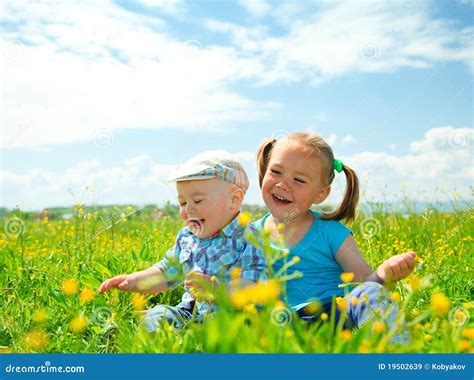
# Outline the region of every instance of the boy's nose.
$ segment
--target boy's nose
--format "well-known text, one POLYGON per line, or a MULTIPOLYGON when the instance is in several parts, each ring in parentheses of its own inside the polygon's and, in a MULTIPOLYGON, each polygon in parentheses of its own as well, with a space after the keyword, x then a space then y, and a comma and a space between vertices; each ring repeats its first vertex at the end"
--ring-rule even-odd
POLYGON ((195 208, 192 204, 188 203, 186 205, 185 211, 188 216, 192 216, 192 214, 195 210, 195 208))

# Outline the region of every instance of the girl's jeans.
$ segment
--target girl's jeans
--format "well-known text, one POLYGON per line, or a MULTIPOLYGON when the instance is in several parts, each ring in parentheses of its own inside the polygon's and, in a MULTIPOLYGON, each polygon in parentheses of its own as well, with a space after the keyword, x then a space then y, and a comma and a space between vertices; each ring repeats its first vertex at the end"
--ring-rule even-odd
MULTIPOLYGON (((353 328, 360 327, 377 313, 382 316, 389 327, 389 332, 395 332, 396 328, 400 330, 400 334, 395 334, 391 342, 407 343, 408 337, 404 320, 400 328, 397 326, 396 321, 399 309, 396 303, 391 300, 389 291, 382 285, 376 282, 367 281, 361 284, 356 287, 351 291, 347 300, 347 309, 344 324, 344 328, 353 328), (352 301, 357 297, 357 302, 352 301)), ((320 320, 321 313, 331 314, 331 302, 322 306, 322 307, 316 314, 307 314, 304 307, 296 311, 300 318, 309 322, 314 322, 320 320)), ((340 312, 336 306, 335 311, 335 316, 336 326, 341 317, 340 312)))

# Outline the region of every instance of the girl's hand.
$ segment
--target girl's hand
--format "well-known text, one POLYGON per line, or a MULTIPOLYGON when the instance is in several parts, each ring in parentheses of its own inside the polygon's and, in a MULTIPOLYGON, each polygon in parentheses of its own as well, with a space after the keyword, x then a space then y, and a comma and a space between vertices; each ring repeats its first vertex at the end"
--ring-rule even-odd
POLYGON ((138 281, 137 276, 133 274, 126 274, 122 275, 118 275, 105 281, 99 286, 98 293, 100 294, 112 288, 116 288, 125 291, 131 291, 135 289, 137 285, 138 281))
POLYGON ((388 282, 388 283, 397 281, 407 277, 411 273, 415 267, 416 263, 416 252, 407 252, 402 254, 394 256, 385 261, 377 268, 376 273, 377 277, 384 282, 388 282))

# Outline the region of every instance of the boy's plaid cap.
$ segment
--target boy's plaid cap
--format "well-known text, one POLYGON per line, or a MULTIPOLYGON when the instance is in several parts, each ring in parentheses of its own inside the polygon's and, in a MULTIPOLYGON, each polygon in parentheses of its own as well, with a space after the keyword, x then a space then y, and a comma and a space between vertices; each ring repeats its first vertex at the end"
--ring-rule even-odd
POLYGON ((170 181, 178 181, 201 180, 213 178, 217 178, 236 185, 246 193, 249 186, 249 181, 246 173, 243 167, 235 157, 229 153, 223 150, 215 150, 213 151, 207 151, 197 155, 171 172, 168 179, 170 181))

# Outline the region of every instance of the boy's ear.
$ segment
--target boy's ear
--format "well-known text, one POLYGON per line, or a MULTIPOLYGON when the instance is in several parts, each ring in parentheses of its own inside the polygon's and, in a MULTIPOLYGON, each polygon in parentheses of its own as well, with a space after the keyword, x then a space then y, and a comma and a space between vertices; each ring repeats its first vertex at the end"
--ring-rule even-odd
POLYGON ((238 188, 234 190, 233 189, 231 196, 231 207, 234 208, 239 209, 243 201, 244 195, 244 193, 242 189, 238 188))
POLYGON ((326 185, 328 186, 323 187, 320 191, 315 198, 315 202, 313 203, 317 204, 322 203, 329 195, 331 190, 331 186, 330 185, 326 185))

